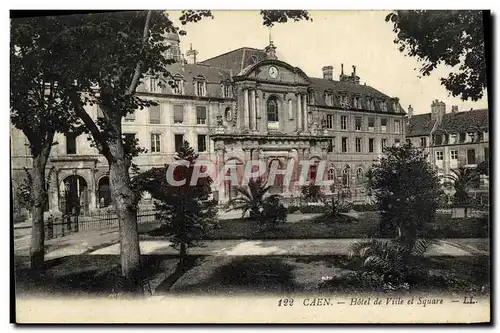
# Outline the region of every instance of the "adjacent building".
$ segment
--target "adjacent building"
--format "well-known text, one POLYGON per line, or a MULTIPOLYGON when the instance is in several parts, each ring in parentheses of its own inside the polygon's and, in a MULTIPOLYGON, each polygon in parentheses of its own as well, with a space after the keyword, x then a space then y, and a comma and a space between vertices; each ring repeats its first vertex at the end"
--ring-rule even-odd
MULTIPOLYGON (((138 139, 141 146, 147 148, 147 152, 141 154, 133 161, 143 170, 171 163, 183 140, 187 140, 202 157, 216 162, 218 169, 232 160, 237 165, 238 180, 242 180, 244 163, 251 159, 263 160, 268 167, 273 165, 283 169, 293 160, 295 165, 291 184, 277 182, 272 190, 285 196, 298 195, 297 181, 300 173, 299 160, 308 160, 312 162, 308 177, 314 178, 320 161, 326 161, 325 179, 334 180, 335 186, 325 191, 347 190, 354 198, 362 198, 365 190, 366 172, 380 156, 384 147, 404 142, 406 135, 405 116, 398 99, 360 82, 355 65, 350 74, 345 74, 343 64, 338 73, 329 65, 322 68, 323 76, 319 78, 309 76, 299 68, 277 58, 276 49, 272 41, 263 49, 244 47, 200 62, 196 60, 198 52, 191 48, 185 57, 180 54, 179 37, 175 34, 169 34, 164 41, 171 45, 167 55, 178 61, 169 68, 175 85, 167 84, 161 76, 147 78, 137 91, 144 97, 155 100, 159 105, 136 111, 123 119, 123 135, 138 139)), ((56 140, 59 144, 53 147, 48 169, 53 168, 49 190, 50 198, 48 209, 65 211, 69 198, 76 198, 84 212, 110 206, 112 200, 109 190, 108 166, 105 159, 92 147, 86 135, 58 134, 56 140)), ((25 177, 22 168, 31 166, 26 140, 20 131, 12 128, 11 143, 13 178, 14 186, 25 177)), ((222 202, 234 197, 236 184, 224 182, 213 187, 213 196, 222 202)), ((102 115, 97 105, 87 107, 87 111, 95 120, 102 115)))
MULTIPOLYGON (((446 113, 446 105, 442 102, 436 100, 432 102, 430 113, 414 115, 411 106, 408 111, 408 123, 407 138, 414 146, 424 148, 428 154, 429 162, 433 164, 440 175, 449 175, 452 169, 460 167, 476 168, 480 162, 489 161, 489 118, 487 109, 473 109, 465 111, 459 111, 457 106, 452 106, 451 112, 446 113)), ((483 183, 488 180, 483 178, 483 183)))

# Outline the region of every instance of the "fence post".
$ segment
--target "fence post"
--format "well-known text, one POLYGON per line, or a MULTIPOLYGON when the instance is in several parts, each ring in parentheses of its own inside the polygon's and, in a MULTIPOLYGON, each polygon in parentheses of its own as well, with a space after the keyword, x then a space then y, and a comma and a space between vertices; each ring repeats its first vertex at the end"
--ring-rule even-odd
POLYGON ((75 214, 73 215, 74 219, 74 232, 79 232, 79 214, 75 214))

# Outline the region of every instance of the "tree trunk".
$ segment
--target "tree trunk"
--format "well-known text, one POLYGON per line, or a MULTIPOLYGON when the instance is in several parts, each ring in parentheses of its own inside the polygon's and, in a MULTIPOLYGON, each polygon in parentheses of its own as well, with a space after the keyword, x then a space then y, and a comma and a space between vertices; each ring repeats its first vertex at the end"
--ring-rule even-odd
POLYGON ((33 195, 32 218, 32 228, 30 254, 31 268, 35 270, 42 270, 44 266, 44 216, 43 218, 44 209, 47 198, 45 183, 45 173, 46 157, 41 153, 33 157, 33 175, 32 173, 33 182, 32 195, 33 195))
MULTIPOLYGON (((140 266, 140 253, 137 223, 137 204, 135 194, 131 188, 129 173, 128 172, 129 165, 122 154, 122 158, 117 158, 110 162, 110 175, 109 173, 111 191, 116 205, 116 212, 119 223, 120 245, 121 267, 123 276, 127 285, 126 289, 133 292, 139 292, 141 287, 140 266)), ((121 146, 117 151, 123 151, 121 146)))

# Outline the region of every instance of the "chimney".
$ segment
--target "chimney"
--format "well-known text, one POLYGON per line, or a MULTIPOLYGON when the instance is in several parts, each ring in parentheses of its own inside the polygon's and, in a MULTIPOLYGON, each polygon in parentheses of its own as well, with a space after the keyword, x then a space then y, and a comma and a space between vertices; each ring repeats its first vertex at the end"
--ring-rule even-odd
POLYGON ((454 105, 451 107, 451 113, 454 114, 458 112, 458 106, 454 105))
POLYGON ((333 66, 329 65, 328 66, 324 66, 322 69, 323 73, 323 79, 332 80, 333 80, 333 66))
POLYGON ((410 104, 408 107, 408 110, 407 115, 409 119, 413 116, 413 108, 410 104))
POLYGON ((443 117, 446 112, 446 105, 444 102, 436 100, 433 101, 431 105, 431 118, 432 120, 441 121, 443 117))
POLYGON ((195 64, 197 63, 196 58, 198 51, 197 51, 192 48, 192 44, 190 44, 190 48, 186 53, 187 62, 191 64, 195 64))

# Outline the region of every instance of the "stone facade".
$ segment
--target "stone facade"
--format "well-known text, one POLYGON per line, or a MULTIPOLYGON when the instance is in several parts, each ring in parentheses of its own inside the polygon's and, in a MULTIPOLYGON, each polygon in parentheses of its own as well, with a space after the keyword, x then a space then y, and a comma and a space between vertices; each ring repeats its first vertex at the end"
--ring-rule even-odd
MULTIPOLYGON (((325 178, 336 182, 334 190, 347 189, 353 197, 363 198, 366 171, 381 156, 382 146, 397 144, 405 140, 405 114, 396 98, 392 98, 369 86, 360 84, 353 65, 352 75, 339 74, 339 81, 333 80, 333 66, 324 66, 324 78, 311 78, 300 69, 276 58, 275 47, 272 43, 263 50, 243 48, 197 63, 195 59, 190 63, 184 60, 169 67, 177 86, 161 85, 162 77, 149 77, 138 89, 138 94, 158 102, 158 106, 142 109, 123 119, 123 134, 137 137, 140 146, 147 148, 147 152, 140 155, 134 161, 142 170, 171 163, 174 158, 177 144, 184 138, 205 158, 216 162, 218 168, 229 161, 236 161, 239 176, 245 161, 258 158, 268 165, 275 164, 284 169, 292 159, 295 163, 291 186, 278 186, 272 189, 286 196, 298 195, 296 184, 300 170, 298 164, 299 160, 309 160, 316 164, 326 160, 325 178)), ((69 191, 75 193, 84 211, 94 210, 110 204, 107 162, 91 145, 85 134, 74 139, 58 133, 47 169, 54 168, 55 172, 51 179, 49 208, 53 210, 66 210, 69 191)), ((12 129, 11 143, 13 176, 14 182, 20 182, 24 175, 23 167, 30 168, 29 153, 24 136, 17 129, 12 129)), ((214 185, 214 197, 223 202, 234 196, 234 184, 214 185)), ((87 106, 87 112, 95 119, 99 117, 98 106, 87 106)), ((170 43, 179 43, 174 37, 170 43)))

